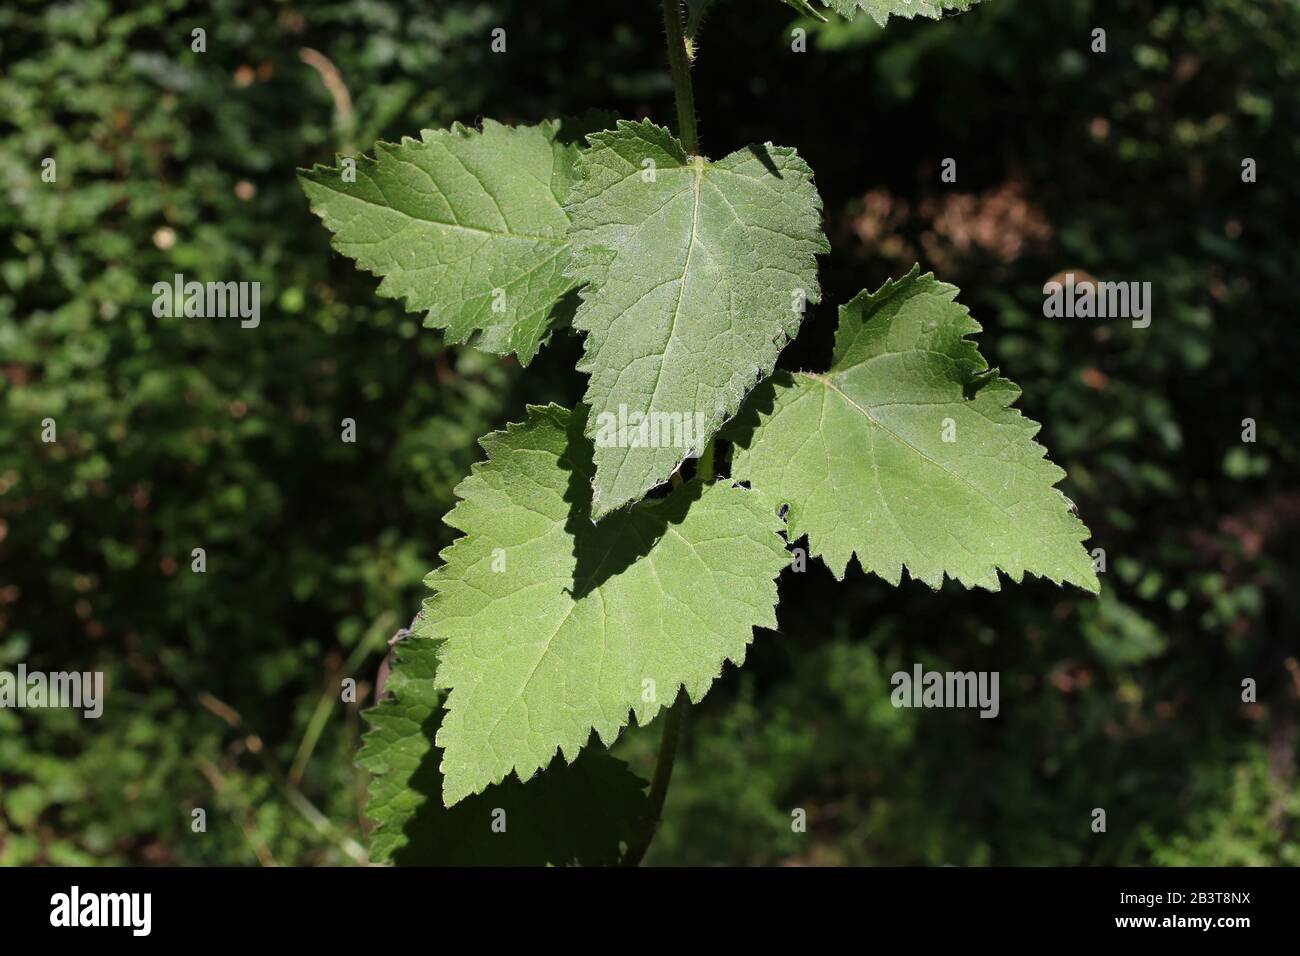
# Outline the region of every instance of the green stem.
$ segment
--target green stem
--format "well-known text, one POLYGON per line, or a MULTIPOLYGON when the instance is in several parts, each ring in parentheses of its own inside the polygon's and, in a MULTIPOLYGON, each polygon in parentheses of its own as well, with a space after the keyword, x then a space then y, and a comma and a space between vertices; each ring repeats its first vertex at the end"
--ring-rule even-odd
POLYGON ((680 0, 662 0, 665 29, 667 39, 668 55, 678 119, 679 137, 688 154, 698 155, 699 149, 692 83, 690 76, 690 59, 685 38, 683 34, 680 0))
POLYGON ((649 794, 650 814, 646 829, 641 838, 635 845, 630 846, 623 865, 632 866, 639 865, 656 833, 672 775, 677 750, 683 732, 685 716, 690 700, 682 688, 676 701, 667 713, 663 727, 659 753, 649 794))

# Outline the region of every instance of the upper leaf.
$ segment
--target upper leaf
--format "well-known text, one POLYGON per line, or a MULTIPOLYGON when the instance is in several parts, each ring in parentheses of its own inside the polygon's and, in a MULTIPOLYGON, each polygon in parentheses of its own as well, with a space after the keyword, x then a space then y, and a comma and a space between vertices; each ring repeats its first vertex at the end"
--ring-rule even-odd
POLYGON ((1040 427, 1011 407, 1020 389, 989 368, 968 336, 981 328, 955 300, 958 289, 919 273, 919 266, 901 280, 888 282, 874 294, 862 293, 841 309, 832 366, 827 374, 779 374, 752 395, 745 412, 729 433, 736 441, 732 478, 749 482, 776 506, 786 505, 790 540, 804 535, 839 579, 854 553, 862 567, 897 585, 905 565, 913 576, 937 588, 946 573, 966 585, 999 590, 998 568, 1018 582, 1026 571, 1097 592, 1100 586, 1082 542, 1090 534, 1056 485, 1065 472, 1045 459, 1045 449, 1032 440, 1040 427))
POLYGON ((395 647, 398 658, 385 689, 393 692, 365 715, 373 728, 366 734, 357 762, 373 774, 366 814, 377 824, 371 835, 371 861, 426 865, 603 865, 621 862, 622 845, 634 842, 651 822, 645 784, 620 761, 602 752, 586 751, 574 764, 552 766, 526 786, 513 779, 448 809, 441 802, 442 778, 438 766, 441 755, 434 745, 444 695, 436 686, 436 641, 413 636, 395 647))
POLYGON ((787 561, 777 516, 751 492, 724 482, 706 486, 696 480, 594 525, 591 518, 592 443, 584 437, 585 411, 531 406, 527 420, 482 439, 490 458, 455 489, 461 500, 445 521, 466 534, 443 552, 444 564, 425 579, 437 593, 427 600, 417 632, 442 639, 438 683, 451 689, 437 743, 443 748, 444 800, 448 806, 515 771, 521 780, 550 763, 558 747, 572 761, 595 730, 606 743, 613 742, 632 710, 642 725, 673 702, 682 684, 693 700, 701 699, 727 660, 742 662, 755 626, 775 627, 776 576, 787 561))
POLYGON ((481 132, 456 124, 449 130, 424 130, 419 141, 406 137, 398 144, 377 143, 374 158, 358 157, 354 177, 344 177, 345 167, 319 166, 299 173, 313 209, 334 234, 333 247, 382 279, 378 293, 403 300, 410 311, 427 311, 426 325, 447 330, 448 338, 459 342, 480 331, 479 348, 499 354, 517 353, 522 364, 529 363, 563 311, 561 300, 577 283, 565 274, 569 261, 569 222, 561 203, 571 186, 580 135, 558 120, 526 127, 509 127, 486 119, 481 132))
POLYGON ((947 12, 964 12, 983 0, 821 0, 821 2, 847 18, 852 19, 859 9, 864 10, 880 25, 884 26, 891 15, 912 19, 918 15, 938 20, 947 12))
POLYGON ((820 202, 808 167, 791 148, 754 145, 715 162, 686 155, 680 143, 666 130, 649 122, 619 122, 616 130, 593 134, 577 165, 579 178, 565 204, 573 223, 574 256, 570 276, 587 284, 573 325, 588 333, 579 369, 592 375, 585 398, 592 411, 587 430, 594 437, 611 423, 629 421, 632 426, 597 442, 592 516, 599 518, 665 481, 689 454, 699 454, 718 428, 736 412, 748 389, 773 368, 778 353, 803 319, 804 303, 819 300, 815 255, 829 250, 820 225, 820 202), (648 429, 637 432, 638 415, 648 429))

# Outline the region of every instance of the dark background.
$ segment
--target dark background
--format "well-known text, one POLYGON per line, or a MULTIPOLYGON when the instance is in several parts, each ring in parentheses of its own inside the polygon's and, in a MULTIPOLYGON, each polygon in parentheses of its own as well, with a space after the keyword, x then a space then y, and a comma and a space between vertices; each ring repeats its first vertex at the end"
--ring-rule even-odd
MULTIPOLYGON (((1014 382, 1108 563, 1099 600, 1034 580, 996 594, 883 583, 852 568, 842 584, 817 563, 781 579, 780 632, 760 632, 744 670, 728 669, 692 720, 651 863, 1300 864, 1297 427, 1300 165, 1300 5, 1294 0, 994 0, 945 21, 804 21, 776 0, 719 0, 703 30, 695 79, 703 151, 717 157, 754 140, 796 146, 816 172, 834 252, 820 260, 824 294, 781 366, 823 368, 839 303, 918 262, 955 285, 983 328, 981 351, 1014 382), (1002 715, 893 709, 888 676, 918 660, 928 668, 999 670, 1002 715), (1153 323, 1042 318, 1042 283, 1064 271, 1153 284, 1153 323), (807 53, 790 51, 793 26, 808 29, 807 53), (958 160, 957 184, 939 181, 943 158, 958 160), (1241 182, 1242 158, 1258 161, 1258 183, 1241 182), (791 832, 792 809, 807 810, 809 832, 791 832), (1107 810, 1107 833, 1090 831, 1094 807, 1107 810), (1240 701, 1246 677, 1258 681, 1258 703, 1240 701), (1107 30, 1107 53, 1090 52, 1096 27, 1107 30), (1241 441, 1245 417, 1257 421, 1257 442, 1241 441)), ((674 123, 658 4, 648 0, 369 0, 347 3, 22 1, 0 9, 0 669, 103 669, 112 688, 104 717, 91 723, 65 711, 0 711, 0 863, 349 863, 364 859, 364 773, 352 765, 384 640, 412 617, 449 530, 440 523, 484 433, 521 418, 524 403, 580 398, 577 338, 558 334, 529 369, 443 342, 334 253, 295 181, 294 169, 454 120, 528 122, 597 106, 674 123), (178 271, 193 279, 262 282, 262 321, 153 318, 151 286, 178 271), (358 675, 362 704, 338 703, 339 679, 358 675), (342 418, 358 421, 357 444, 339 442, 342 418), (57 159, 58 183, 39 181, 45 156, 57 159), (193 547, 206 548, 207 573, 189 571, 193 547), (507 30, 507 53, 491 54, 489 33, 507 30), (41 443, 44 418, 57 420, 58 444, 41 443), (207 833, 191 833, 192 809, 207 810, 207 833), (189 48, 197 27, 207 30, 206 53, 189 48)), ((619 749, 648 775, 659 728, 629 731, 619 749)))

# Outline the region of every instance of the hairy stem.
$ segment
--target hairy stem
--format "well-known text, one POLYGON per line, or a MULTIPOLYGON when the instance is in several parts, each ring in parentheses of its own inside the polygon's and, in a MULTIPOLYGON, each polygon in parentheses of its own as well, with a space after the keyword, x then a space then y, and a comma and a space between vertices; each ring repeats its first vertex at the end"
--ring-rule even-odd
POLYGON ((662 0, 668 55, 678 119, 678 131, 680 139, 688 154, 698 155, 699 149, 693 91, 690 75, 690 60, 686 41, 683 33, 680 0, 662 0))
POLYGON ((646 829, 638 842, 630 847, 623 864, 631 867, 639 865, 655 835, 662 815, 662 810, 671 780, 676 754, 683 731, 686 712, 689 705, 689 699, 684 689, 681 689, 675 702, 666 715, 654 774, 649 793, 650 814, 646 829))

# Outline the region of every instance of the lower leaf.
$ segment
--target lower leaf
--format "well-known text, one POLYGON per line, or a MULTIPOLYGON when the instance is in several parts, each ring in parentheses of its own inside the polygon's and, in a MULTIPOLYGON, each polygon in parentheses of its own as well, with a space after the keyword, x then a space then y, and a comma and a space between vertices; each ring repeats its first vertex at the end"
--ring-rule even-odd
POLYGON ((437 742, 443 749, 444 801, 449 806, 514 772, 523 780, 550 763, 558 748, 571 762, 595 731, 608 745, 632 715, 643 725, 674 700, 681 686, 698 702, 728 661, 742 663, 755 626, 775 627, 776 577, 787 561, 779 520, 753 492, 727 483, 687 482, 662 499, 648 500, 592 523, 593 444, 584 434, 586 410, 531 406, 526 421, 482 440, 490 456, 455 491, 462 500, 445 520, 466 535, 443 552, 444 565, 426 578, 436 594, 427 600, 418 632, 441 640, 438 683, 451 690, 437 742))

